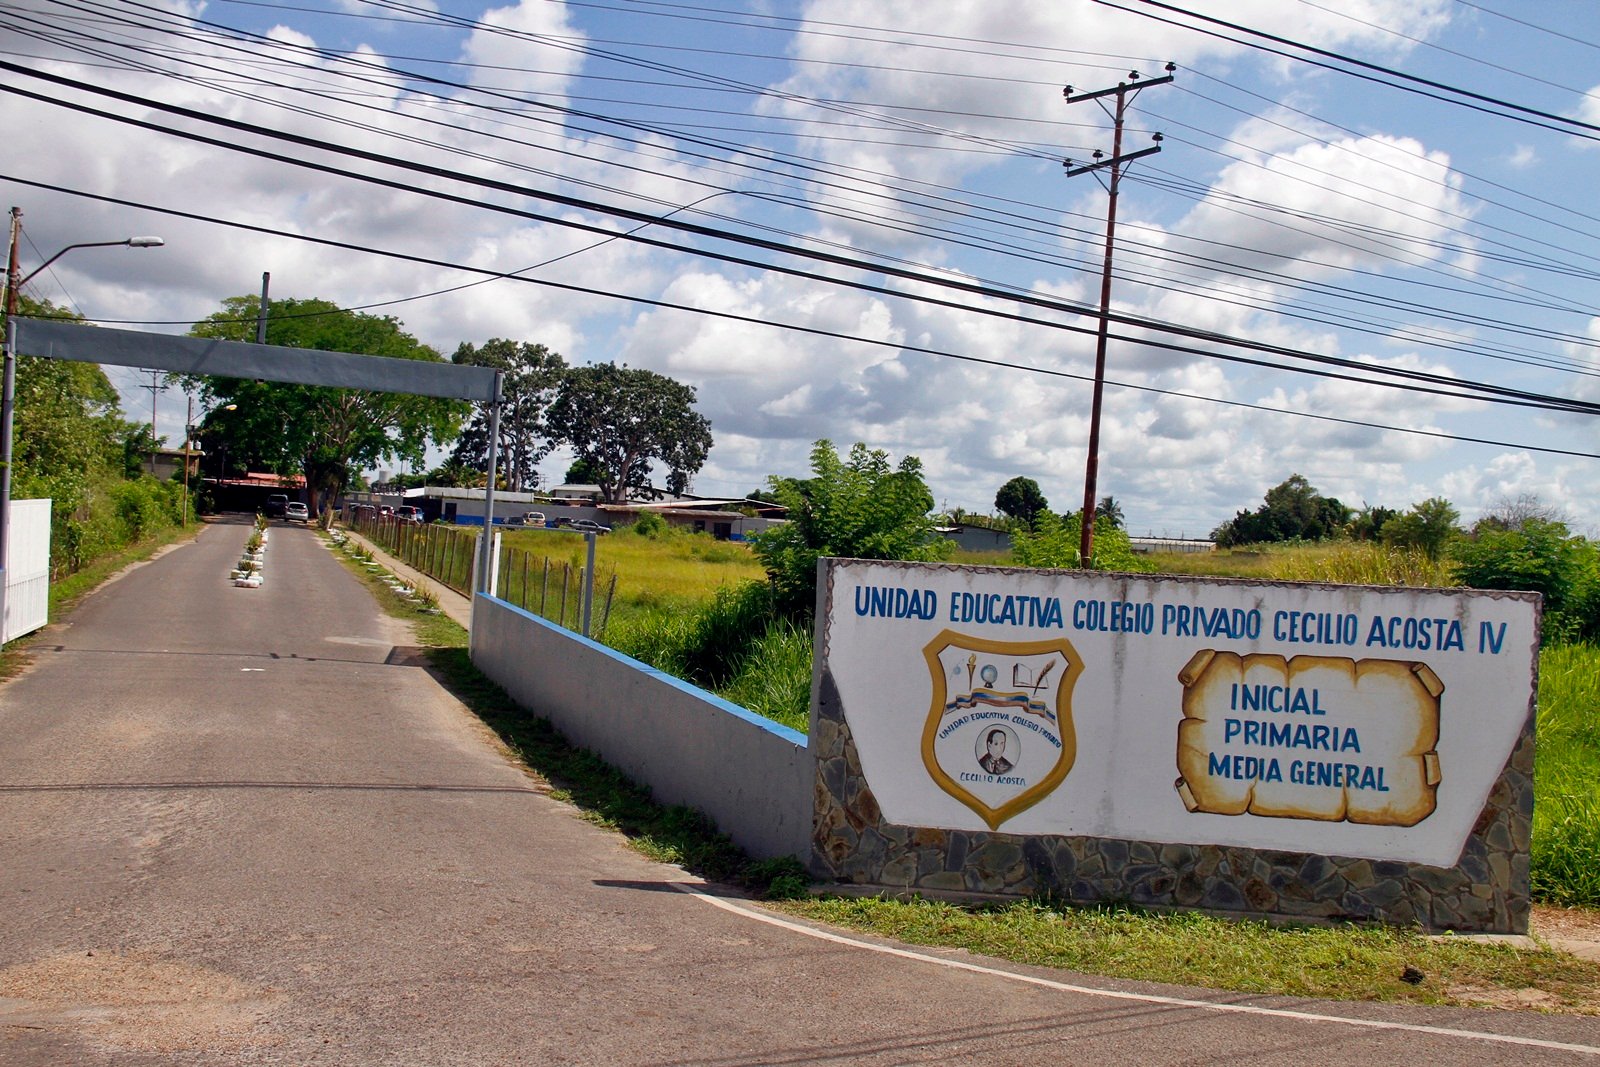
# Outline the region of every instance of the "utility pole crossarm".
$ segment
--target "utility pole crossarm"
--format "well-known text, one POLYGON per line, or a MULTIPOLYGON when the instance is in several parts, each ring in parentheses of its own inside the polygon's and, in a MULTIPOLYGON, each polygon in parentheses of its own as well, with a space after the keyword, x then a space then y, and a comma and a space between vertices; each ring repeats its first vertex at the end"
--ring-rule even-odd
MULTIPOLYGON (((1100 98, 1121 93, 1131 93, 1144 88, 1173 82, 1176 76, 1169 74, 1158 78, 1141 81, 1137 80, 1137 72, 1132 72, 1129 77, 1133 80, 1128 83, 1121 83, 1117 86, 1105 89, 1072 95, 1072 86, 1066 86, 1062 91, 1067 103, 1073 103, 1100 98)), ((1175 65, 1168 63, 1167 70, 1173 70, 1175 65)))
POLYGON ((1161 145, 1157 145, 1127 154, 1076 167, 1072 167, 1072 161, 1068 160, 1064 162, 1067 177, 1073 177, 1108 167, 1119 166, 1140 158, 1156 154, 1161 151, 1161 145))

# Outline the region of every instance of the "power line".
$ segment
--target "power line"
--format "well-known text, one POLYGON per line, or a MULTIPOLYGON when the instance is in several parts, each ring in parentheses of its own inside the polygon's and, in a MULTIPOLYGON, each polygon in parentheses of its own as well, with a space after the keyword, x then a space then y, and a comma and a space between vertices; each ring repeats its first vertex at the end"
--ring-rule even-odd
POLYGON ((1097 4, 1334 71, 1363 80, 1503 118, 1585 139, 1600 141, 1600 126, 1433 81, 1209 16, 1155 0, 1127 0, 1173 12, 1246 35, 1246 39, 1230 38, 1220 33, 1159 16, 1107 0, 1093 0, 1097 4), (1250 37, 1271 41, 1363 69, 1353 70, 1262 44, 1250 37), (1396 83, 1361 71, 1377 72, 1402 80, 1396 83))
MULTIPOLYGON (((621 300, 632 303, 817 336, 1055 378, 1089 382, 1090 376, 1052 368, 1027 365, 762 318, 548 280, 530 278, 408 253, 374 248, 340 240, 311 236, 98 194, 1 174, 0 179, 74 196, 329 247, 481 275, 488 280, 511 280, 580 294, 621 300)), ((1459 442, 1510 448, 1581 458, 1600 458, 1600 454, 1399 426, 1299 410, 1293 410, 1109 379, 1106 384, 1119 388, 1176 398, 1318 421, 1459 442)), ((1144 344, 1152 342, 1113 334, 1115 339, 1144 344)), ((180 324, 106 320, 135 325, 180 324)), ((394 300, 363 307, 387 306, 394 300)))
MULTIPOLYGON (((1091 313, 1081 305, 918 272, 677 220, 665 220, 633 210, 447 170, 408 159, 399 159, 144 98, 0 62, 2 68, 211 124, 426 175, 636 221, 653 221, 660 227, 951 290, 1076 315, 1091 313)), ((592 224, 481 201, 251 147, 47 97, 10 85, 0 85, 0 90, 139 127, 303 168, 350 178, 391 189, 588 232, 610 233, 592 224)), ((1589 404, 1482 383, 1374 365, 1185 327, 1142 317, 1114 314, 1109 317, 1121 325, 1315 363, 1346 366, 1364 373, 1411 380, 1433 380, 1458 391, 1452 395, 1520 396, 1567 410, 1587 409, 1589 404)), ((828 277, 773 263, 667 242, 633 233, 626 240, 742 266, 817 280, 884 295, 1081 333, 1091 332, 1088 328, 1030 318, 979 305, 969 305, 840 277, 828 277)), ((1243 362, 1255 362, 1246 358, 1195 350, 1195 354, 1243 362)), ((1180 350, 1184 347, 1138 338, 1146 346, 1180 350)))

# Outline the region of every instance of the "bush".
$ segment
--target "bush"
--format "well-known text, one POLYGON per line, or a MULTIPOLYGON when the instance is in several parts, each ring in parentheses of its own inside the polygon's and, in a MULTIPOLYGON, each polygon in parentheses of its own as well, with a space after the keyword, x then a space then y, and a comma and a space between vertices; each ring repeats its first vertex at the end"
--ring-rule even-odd
POLYGON ((140 540, 156 530, 180 521, 176 506, 181 492, 174 494, 170 485, 165 485, 148 476, 134 480, 124 481, 113 487, 112 494, 116 515, 122 526, 123 540, 130 543, 140 540))
POLYGON ((787 619, 776 620, 751 644, 738 672, 721 692, 724 697, 746 709, 804 733, 808 731, 812 673, 812 637, 809 631, 787 619))
POLYGON ((668 530, 668 524, 662 516, 654 512, 646 511, 640 513, 637 519, 630 528, 633 534, 653 540, 659 540, 668 530))
MULTIPOLYGON (((1075 568, 1080 566, 1080 548, 1082 525, 1081 512, 1061 517, 1046 510, 1037 517, 1033 530, 1014 529, 1012 537, 1012 559, 1020 566, 1039 568, 1075 568)), ((1096 514, 1090 569, 1132 572, 1149 572, 1153 567, 1133 552, 1129 536, 1115 525, 1110 515, 1096 514)))
POLYGON ((1581 536, 1571 535, 1563 522, 1531 517, 1515 529, 1480 523, 1472 538, 1454 543, 1451 552, 1458 580, 1472 588, 1533 591, 1544 595, 1544 639, 1557 643, 1594 636, 1600 620, 1596 615, 1597 554, 1595 546, 1581 536))
POLYGON ((1540 657, 1534 814, 1530 875, 1534 899, 1557 904, 1600 905, 1600 868, 1594 861, 1600 853, 1600 673, 1600 650, 1584 644, 1544 650, 1540 657))
POLYGON ((772 478, 770 482, 774 495, 789 508, 788 521, 755 537, 754 550, 766 569, 781 612, 793 618, 809 617, 814 609, 817 560, 824 556, 881 560, 933 561, 947 558, 955 546, 937 534, 930 512, 935 502, 924 481, 920 460, 909 455, 893 468, 886 452, 855 443, 847 460, 841 459, 830 441, 818 440, 811 453, 813 477, 805 480, 772 478))

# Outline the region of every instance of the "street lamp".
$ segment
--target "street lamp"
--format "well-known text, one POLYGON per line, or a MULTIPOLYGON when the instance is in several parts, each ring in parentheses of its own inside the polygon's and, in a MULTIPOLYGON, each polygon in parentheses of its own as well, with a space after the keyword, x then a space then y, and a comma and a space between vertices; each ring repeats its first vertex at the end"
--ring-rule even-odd
POLYGON ((19 302, 21 287, 68 252, 78 248, 120 246, 141 248, 160 247, 166 242, 157 236, 137 236, 111 241, 74 243, 62 248, 29 274, 20 277, 18 258, 22 211, 14 206, 11 212, 6 301, 6 327, 3 358, 3 384, 0 388, 0 639, 3 639, 4 619, 6 555, 9 539, 16 355, 15 348, 15 315, 19 302))
POLYGON ((82 242, 68 245, 57 252, 28 274, 20 278, 16 278, 17 267, 15 238, 13 239, 9 277, 17 280, 8 284, 7 305, 6 309, 8 317, 15 314, 20 288, 68 252, 79 248, 123 246, 138 248, 160 247, 165 245, 164 239, 158 236, 136 236, 116 241, 82 242))

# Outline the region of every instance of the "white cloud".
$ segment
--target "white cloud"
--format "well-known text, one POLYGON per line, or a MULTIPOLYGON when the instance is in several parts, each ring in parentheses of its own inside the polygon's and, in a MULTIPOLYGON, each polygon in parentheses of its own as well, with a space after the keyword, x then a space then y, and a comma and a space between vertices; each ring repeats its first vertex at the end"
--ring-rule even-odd
POLYGON ((1582 121, 1593 124, 1600 124, 1600 84, 1582 95, 1575 112, 1575 117, 1582 121))

